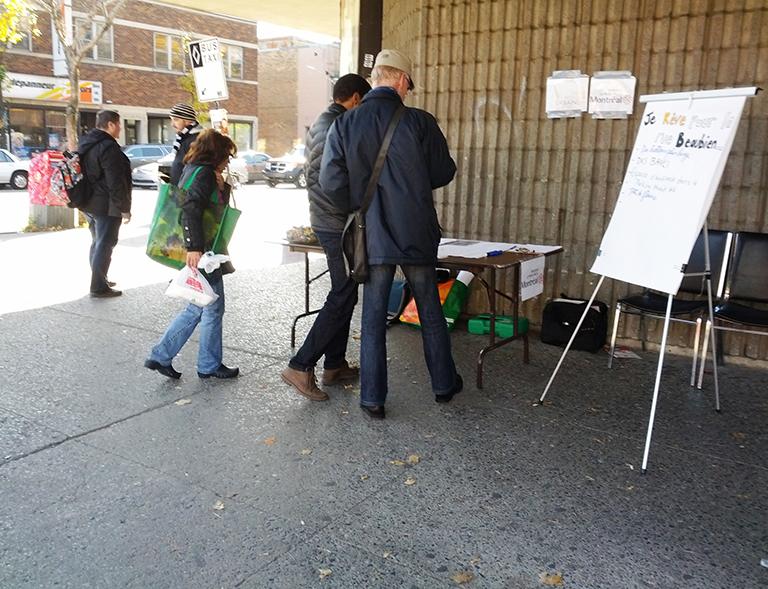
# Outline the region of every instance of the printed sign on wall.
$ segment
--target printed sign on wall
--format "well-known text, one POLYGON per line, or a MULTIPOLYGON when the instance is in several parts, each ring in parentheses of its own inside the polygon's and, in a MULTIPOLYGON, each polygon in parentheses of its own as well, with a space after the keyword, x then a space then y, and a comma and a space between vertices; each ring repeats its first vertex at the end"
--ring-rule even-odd
MULTIPOLYGON (((8 88, 4 90, 5 96, 11 98, 56 101, 67 101, 70 97, 70 83, 67 79, 14 73, 7 73, 7 80, 8 88)), ((80 81, 80 101, 89 104, 102 104, 102 82, 88 81, 80 81)))
POLYGON ((596 118, 624 118, 633 112, 633 107, 636 82, 636 78, 629 72, 605 72, 595 72, 590 82, 589 99, 589 112, 596 118))

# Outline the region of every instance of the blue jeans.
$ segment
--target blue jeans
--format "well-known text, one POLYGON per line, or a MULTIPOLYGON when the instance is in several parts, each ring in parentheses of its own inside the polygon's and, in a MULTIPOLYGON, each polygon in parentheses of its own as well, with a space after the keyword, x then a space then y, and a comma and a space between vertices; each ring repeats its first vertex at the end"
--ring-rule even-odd
MULTIPOLYGON (((371 265, 369 280, 364 284, 361 348, 361 405, 368 406, 384 405, 388 390, 387 381, 386 324, 388 298, 395 271, 395 265, 371 265)), ((415 298, 420 320, 425 360, 431 377, 433 391, 436 395, 449 393, 456 382, 456 370, 451 351, 450 338, 439 299, 435 266, 401 266, 415 298)))
POLYGON ((297 370, 308 371, 314 368, 320 358, 325 355, 324 368, 335 369, 344 365, 352 315, 358 299, 358 285, 348 277, 344 260, 340 232, 315 231, 318 239, 325 252, 331 281, 331 289, 304 342, 296 354, 289 362, 290 367, 297 370))
POLYGON ((221 270, 217 270, 212 273, 205 275, 210 285, 219 298, 213 303, 205 307, 189 304, 171 323, 158 343, 152 348, 149 358, 164 366, 168 366, 191 336, 198 324, 200 325, 199 349, 197 363, 198 373, 213 374, 222 364, 223 349, 222 338, 222 321, 225 308, 223 282, 221 270))
POLYGON ((113 250, 118 241, 120 226, 122 221, 121 217, 113 217, 105 215, 97 215, 85 214, 89 224, 89 228, 92 238, 92 243, 90 249, 89 260, 92 273, 90 292, 103 292, 109 289, 107 277, 113 250))

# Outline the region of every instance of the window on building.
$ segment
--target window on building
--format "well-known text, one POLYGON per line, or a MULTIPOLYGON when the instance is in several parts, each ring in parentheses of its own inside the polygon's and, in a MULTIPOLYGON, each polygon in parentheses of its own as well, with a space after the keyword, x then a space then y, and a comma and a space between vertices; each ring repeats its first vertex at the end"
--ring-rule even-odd
MULTIPOLYGON (((113 61, 113 30, 111 26, 102 36, 87 56, 92 59, 102 61, 113 61)), ((85 19, 74 19, 76 38, 82 38, 84 42, 88 42, 95 38, 103 29, 105 24, 101 22, 89 22, 85 19)))
POLYGON ((178 36, 159 33, 154 33, 154 62, 156 68, 177 71, 184 71, 185 67, 184 51, 183 50, 184 45, 182 37, 178 36))
POLYGON ((234 122, 230 121, 228 127, 230 137, 235 143, 240 151, 251 150, 252 128, 252 124, 244 122, 234 122))
POLYGON ((18 42, 14 44, 8 43, 6 47, 21 50, 32 51, 31 34, 27 33, 21 33, 21 38, 18 42))
POLYGON ((175 138, 176 132, 171 125, 171 122, 168 116, 158 117, 148 116, 148 143, 171 144, 174 138, 175 138))
POLYGON ((238 46, 222 45, 222 56, 226 74, 228 78, 239 79, 243 79, 244 62, 243 59, 243 48, 238 46))

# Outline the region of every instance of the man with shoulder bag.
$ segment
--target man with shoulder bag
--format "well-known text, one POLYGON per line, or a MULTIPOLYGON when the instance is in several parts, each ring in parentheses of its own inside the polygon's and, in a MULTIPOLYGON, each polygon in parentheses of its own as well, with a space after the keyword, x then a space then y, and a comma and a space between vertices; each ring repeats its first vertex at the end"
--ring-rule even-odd
POLYGON ((384 49, 377 56, 372 73, 373 89, 364 97, 360 106, 337 120, 329 132, 322 160, 320 182, 323 191, 337 202, 350 202, 349 211, 362 210, 368 266, 364 289, 361 346, 361 408, 371 419, 385 418, 384 406, 388 392, 386 338, 387 305, 396 267, 400 265, 409 283, 418 306, 425 357, 436 402, 449 402, 463 387, 452 356, 449 335, 439 299, 436 274, 437 252, 441 234, 431 191, 449 183, 454 177, 456 166, 449 153, 446 140, 433 116, 425 111, 404 106, 403 101, 413 87, 411 59, 396 50, 384 49), (366 188, 370 188, 368 207, 362 206, 366 188))

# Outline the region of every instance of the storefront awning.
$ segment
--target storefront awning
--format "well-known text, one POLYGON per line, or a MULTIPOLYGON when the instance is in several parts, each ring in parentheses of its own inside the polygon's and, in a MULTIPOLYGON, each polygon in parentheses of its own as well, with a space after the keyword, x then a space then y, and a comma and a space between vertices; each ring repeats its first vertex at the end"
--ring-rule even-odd
POLYGON ((207 12, 227 15, 255 21, 261 20, 280 25, 328 35, 340 38, 340 0, 199 0, 163 0, 163 3, 191 8, 207 12))

